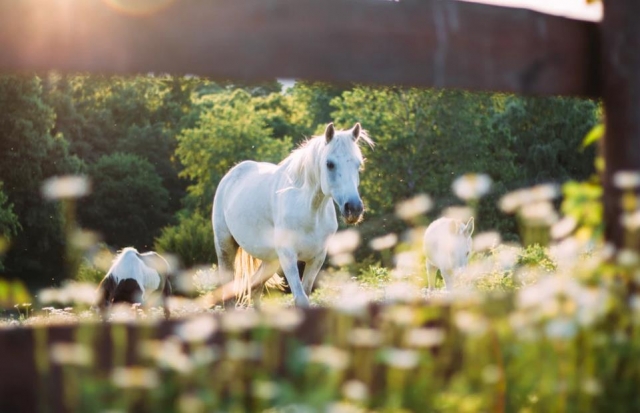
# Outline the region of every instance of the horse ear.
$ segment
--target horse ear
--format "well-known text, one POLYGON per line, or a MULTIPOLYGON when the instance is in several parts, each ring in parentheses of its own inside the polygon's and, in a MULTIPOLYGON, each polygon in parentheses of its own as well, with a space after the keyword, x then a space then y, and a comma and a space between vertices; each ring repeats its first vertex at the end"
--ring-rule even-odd
POLYGON ((474 219, 475 218, 471 217, 466 224, 464 232, 465 236, 470 237, 472 234, 474 230, 474 219))
POLYGON ((325 130, 325 134, 326 142, 329 143, 333 138, 335 133, 335 129, 333 123, 329 123, 326 128, 325 130))
POLYGON ((354 126, 352 130, 354 141, 357 141, 360 135, 361 127, 360 123, 358 121, 354 126))

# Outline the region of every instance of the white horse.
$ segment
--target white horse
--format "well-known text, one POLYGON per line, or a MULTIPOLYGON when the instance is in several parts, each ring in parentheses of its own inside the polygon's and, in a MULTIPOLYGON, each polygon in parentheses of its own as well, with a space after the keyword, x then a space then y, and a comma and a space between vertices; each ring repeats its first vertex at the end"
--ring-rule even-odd
POLYGON ((471 238, 474 228, 474 220, 472 216, 465 224, 460 220, 443 217, 431 223, 427 228, 424 235, 424 252, 426 260, 426 269, 429 289, 434 289, 437 269, 439 269, 444 281, 446 289, 451 290, 453 286, 453 277, 457 275, 467 265, 472 243, 471 238))
POLYGON ((139 253, 135 248, 126 247, 119 253, 105 277, 98 286, 99 296, 99 306, 103 311, 105 307, 118 302, 141 303, 148 298, 149 294, 158 291, 162 292, 164 311, 167 319, 170 315, 167 300, 172 291, 169 279, 171 269, 167 261, 160 255, 154 252, 139 253))
POLYGON ((244 161, 232 168, 221 180, 214 197, 212 216, 214 239, 220 275, 228 283, 216 291, 204 301, 209 306, 234 297, 243 298, 249 297, 253 288, 261 287, 281 267, 298 306, 308 306, 310 292, 327 253, 327 239, 339 228, 333 201, 337 204, 341 214, 348 224, 357 224, 362 218, 364 207, 358 192, 359 172, 364 161, 358 142, 363 141, 373 148, 373 142, 359 124, 348 130, 336 130, 331 122, 326 128, 324 135, 314 137, 308 140, 277 165, 263 162, 244 161), (298 270, 298 260, 306 263, 302 277, 298 270), (247 269, 253 265, 257 271, 247 269))

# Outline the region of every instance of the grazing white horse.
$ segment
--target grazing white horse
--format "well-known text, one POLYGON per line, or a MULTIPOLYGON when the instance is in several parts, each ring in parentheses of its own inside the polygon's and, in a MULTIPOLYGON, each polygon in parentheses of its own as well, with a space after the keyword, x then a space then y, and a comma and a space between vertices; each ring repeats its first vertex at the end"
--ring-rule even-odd
POLYGON ((427 228, 424 235, 424 252, 426 259, 426 269, 429 289, 434 289, 437 269, 439 269, 443 278, 446 289, 451 290, 453 286, 453 277, 459 273, 468 263, 468 257, 471 250, 471 238, 474 228, 474 220, 472 216, 465 224, 460 220, 443 217, 431 223, 427 228))
POLYGON ((314 137, 308 140, 277 165, 263 162, 244 161, 232 168, 221 180, 214 198, 212 216, 214 239, 220 275, 228 283, 211 294, 204 302, 209 306, 234 297, 249 297, 253 288, 261 287, 281 267, 298 306, 308 306, 310 292, 327 253, 327 240, 338 228, 334 201, 347 224, 356 224, 362 219, 364 208, 358 192, 359 173, 364 160, 358 144, 361 140, 373 147, 373 142, 359 124, 348 130, 337 130, 331 122, 326 128, 324 135, 314 137), (306 263, 302 277, 298 270, 298 260, 306 263), (247 268, 252 260, 257 269, 255 273, 247 268))
POLYGON ((167 303, 167 298, 172 291, 169 279, 171 269, 167 261, 160 255, 154 252, 139 253, 135 248, 127 247, 122 250, 115 259, 107 274, 98 287, 99 295, 99 306, 102 310, 113 303, 119 302, 140 303, 147 299, 149 294, 155 291, 161 291, 162 293, 165 316, 168 318, 170 314, 167 303))

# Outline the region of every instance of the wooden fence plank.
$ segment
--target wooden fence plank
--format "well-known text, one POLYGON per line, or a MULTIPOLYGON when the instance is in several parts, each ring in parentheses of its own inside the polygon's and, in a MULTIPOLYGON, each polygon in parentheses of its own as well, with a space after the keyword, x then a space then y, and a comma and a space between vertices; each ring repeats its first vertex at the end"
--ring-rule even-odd
POLYGON ((431 0, 392 2, 377 0, 246 0, 232 2, 217 0, 183 0, 146 14, 130 15, 108 6, 113 0, 94 1, 66 0, 0 0, 0 71, 58 70, 68 72, 84 71, 126 74, 153 72, 188 73, 212 77, 256 81, 282 76, 325 81, 463 88, 549 95, 563 95, 599 96, 595 59, 598 55, 596 24, 524 10, 453 1, 431 0))
MULTIPOLYGON (((636 0, 608 0, 603 3, 605 12, 602 27, 603 100, 605 104, 606 124, 606 136, 604 141, 603 150, 606 165, 604 177, 605 196, 604 200, 606 239, 619 248, 625 246, 640 251, 640 240, 637 233, 626 235, 620 220, 622 209, 621 201, 623 192, 614 185, 614 177, 618 171, 634 171, 640 174, 640 82, 638 77, 640 73, 640 26, 637 21, 640 11, 640 3, 636 0)), ((635 191, 637 197, 638 188, 635 191)))

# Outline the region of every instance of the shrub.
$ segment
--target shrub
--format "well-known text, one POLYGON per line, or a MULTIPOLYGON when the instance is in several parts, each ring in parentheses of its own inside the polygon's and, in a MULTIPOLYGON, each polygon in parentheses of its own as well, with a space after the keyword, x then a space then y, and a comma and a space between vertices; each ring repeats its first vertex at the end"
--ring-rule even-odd
POLYGON ((210 264, 217 261, 216 259, 213 238, 213 234, 210 220, 198 213, 190 215, 183 215, 179 217, 179 223, 174 226, 165 227, 155 242, 155 249, 162 252, 166 252, 174 254, 180 259, 182 265, 188 268, 200 264, 210 264))

